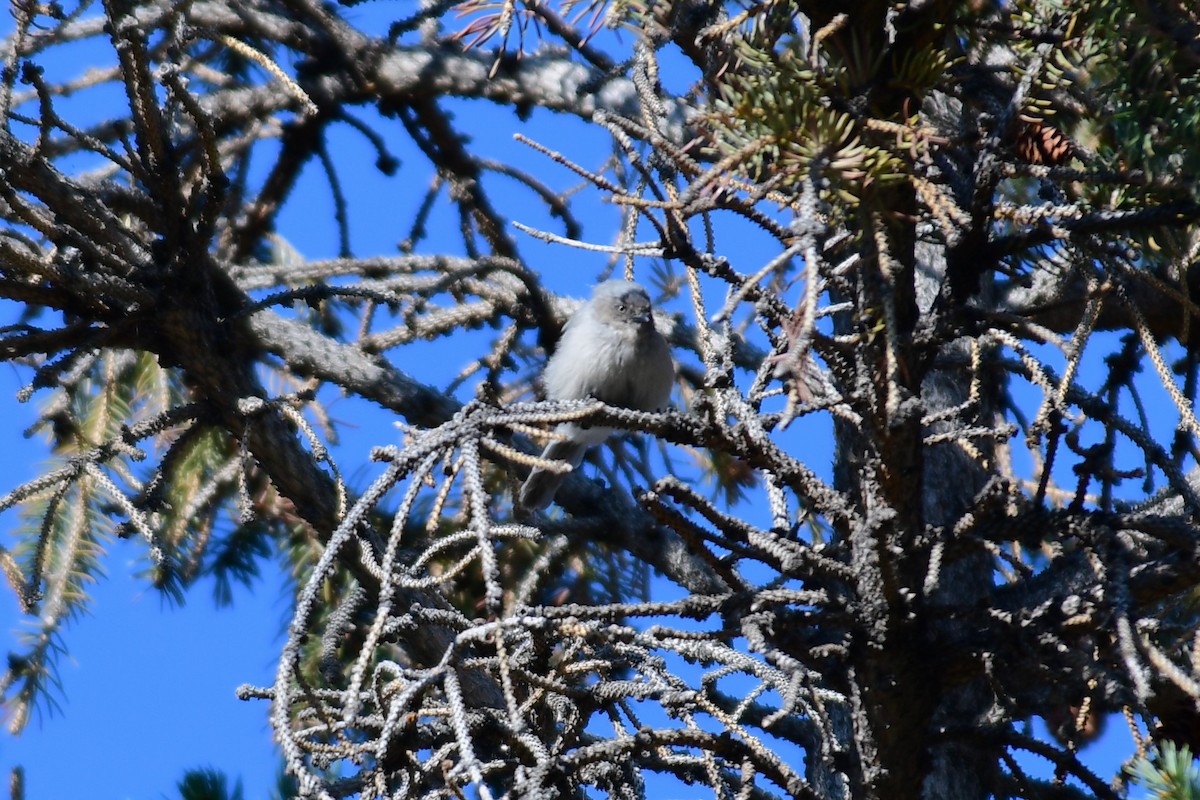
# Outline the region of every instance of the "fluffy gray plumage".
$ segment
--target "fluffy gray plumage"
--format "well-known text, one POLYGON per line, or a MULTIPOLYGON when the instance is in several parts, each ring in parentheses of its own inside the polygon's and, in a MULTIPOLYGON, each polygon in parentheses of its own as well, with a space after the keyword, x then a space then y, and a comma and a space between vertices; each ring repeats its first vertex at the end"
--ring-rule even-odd
MULTIPOLYGON (((555 400, 598 399, 610 405, 650 412, 666 406, 676 376, 668 344, 654 326, 648 293, 637 283, 613 280, 596 285, 591 299, 580 307, 567 322, 557 349, 546 366, 543 377, 547 398, 555 400)), ((578 468, 588 448, 602 442, 612 433, 612 428, 596 427, 585 428, 575 423, 561 423, 554 432, 563 438, 550 441, 541 458, 567 462, 578 468)), ((549 505, 564 475, 535 468, 522 486, 518 502, 527 509, 540 509, 549 505)))

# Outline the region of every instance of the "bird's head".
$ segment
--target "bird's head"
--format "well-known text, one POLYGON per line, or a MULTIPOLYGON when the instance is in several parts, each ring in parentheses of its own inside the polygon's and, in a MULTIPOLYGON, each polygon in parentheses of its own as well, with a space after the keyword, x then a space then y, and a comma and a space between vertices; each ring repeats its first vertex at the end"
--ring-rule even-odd
POLYGON ((638 328, 653 326, 652 307, 648 294, 643 287, 638 284, 626 281, 608 281, 598 285, 593 292, 593 304, 596 315, 601 320, 617 328, 625 327, 638 328))

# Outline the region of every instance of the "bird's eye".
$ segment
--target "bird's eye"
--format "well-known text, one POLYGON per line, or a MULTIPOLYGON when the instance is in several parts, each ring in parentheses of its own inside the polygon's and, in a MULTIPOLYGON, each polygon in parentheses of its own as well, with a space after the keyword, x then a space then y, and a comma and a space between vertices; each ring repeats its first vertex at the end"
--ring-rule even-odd
POLYGON ((626 304, 622 303, 618 303, 617 307, 618 311, 624 313, 627 309, 627 308, 626 304))

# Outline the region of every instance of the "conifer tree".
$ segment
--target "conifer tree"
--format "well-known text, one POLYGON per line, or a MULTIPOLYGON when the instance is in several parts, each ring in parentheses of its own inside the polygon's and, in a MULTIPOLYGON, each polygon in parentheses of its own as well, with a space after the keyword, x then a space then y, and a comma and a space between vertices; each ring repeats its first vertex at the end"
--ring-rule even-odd
POLYGON ((2 570, 35 627, 0 682, 15 729, 52 687, 57 661, 108 553, 142 547, 146 581, 171 598, 212 574, 222 600, 282 554, 296 581, 295 605, 273 684, 238 690, 268 718, 301 797, 631 797, 848 798, 1120 797, 1129 775, 1189 786, 1184 746, 1200 747, 1200 558, 1196 327, 1200 287, 1200 14, 1188 0, 735 0, 428 0, 390 5, 386 24, 360 24, 362 8, 300 0, 15 3, 0 79, 0 295, 21 310, 0 333, 0 356, 22 369, 56 461, 31 482, 4 489, 2 570), (679 366, 673 409, 659 413, 542 399, 539 373, 586 284, 612 274, 650 286, 679 366), (512 492, 533 465, 549 430, 565 420, 621 430, 566 479, 548 513, 516 508, 512 492), (1134 732, 1129 769, 1098 776, 1077 757, 1107 719, 1134 732), (295 249, 289 213, 327 207, 338 255, 313 261, 295 249), (380 427, 373 453, 333 449, 343 419, 382 407, 403 429, 380 427), (396 208, 394 250, 359 252, 359 216, 372 203, 396 208), (362 203, 347 135, 369 148, 390 194, 362 203), (496 161, 487 146, 513 135, 531 158, 496 161), (460 358, 460 377, 434 385, 432 362, 460 358), (1036 779, 1023 763, 1049 762, 1055 779, 1036 779), (564 126, 587 134, 542 141, 564 126))

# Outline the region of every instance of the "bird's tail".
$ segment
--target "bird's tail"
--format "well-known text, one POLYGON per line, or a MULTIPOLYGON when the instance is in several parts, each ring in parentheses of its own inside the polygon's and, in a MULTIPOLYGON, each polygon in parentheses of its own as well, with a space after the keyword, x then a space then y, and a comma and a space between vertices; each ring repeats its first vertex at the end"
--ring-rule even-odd
MULTIPOLYGON (((519 493, 519 505, 530 510, 538 510, 547 507, 552 501, 559 486, 567 473, 559 473, 534 467, 523 484, 519 493)), ((573 468, 580 465, 588 445, 569 440, 556 440, 549 443, 541 455, 542 459, 569 462, 573 468)))

